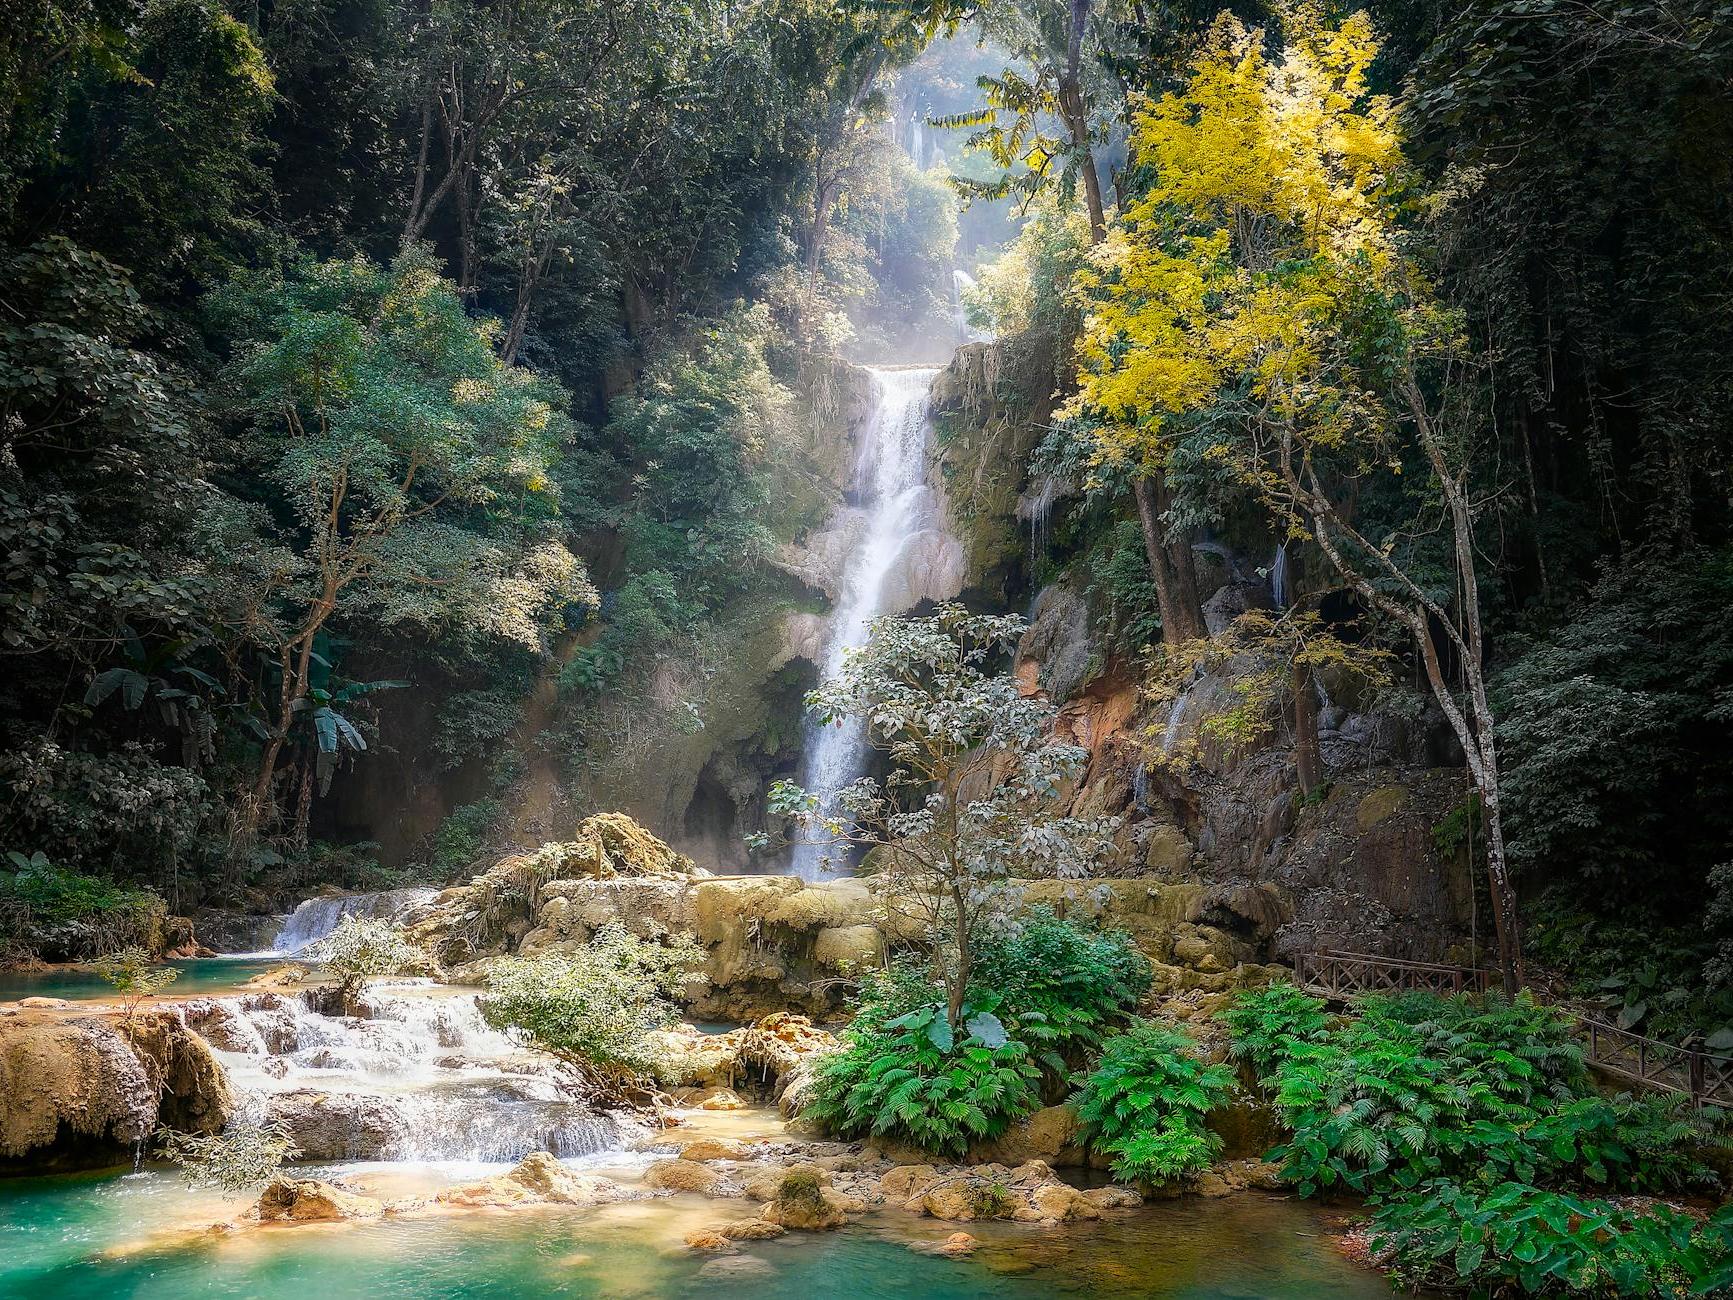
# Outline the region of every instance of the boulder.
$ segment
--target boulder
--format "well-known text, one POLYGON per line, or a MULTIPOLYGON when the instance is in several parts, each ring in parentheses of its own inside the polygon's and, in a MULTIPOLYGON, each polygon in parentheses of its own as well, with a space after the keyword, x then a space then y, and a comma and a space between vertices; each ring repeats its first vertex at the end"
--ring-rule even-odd
POLYGON ((732 1140, 710 1137, 701 1137, 686 1143, 680 1148, 679 1159, 703 1162, 722 1160, 735 1161, 750 1158, 751 1150, 746 1144, 732 1140))
POLYGON ((679 1159, 669 1159, 655 1162, 644 1171, 644 1184, 651 1189, 678 1192, 694 1192, 706 1195, 728 1195, 722 1174, 701 1163, 679 1159))
POLYGON ((589 1206, 636 1199, 641 1195, 608 1179, 572 1171, 548 1152, 533 1152, 526 1156, 510 1171, 487 1179, 442 1190, 435 1198, 437 1203, 472 1208, 506 1208, 523 1205, 546 1204, 589 1206))
POLYGON ((690 1249, 701 1251, 725 1253, 733 1252, 737 1249, 732 1241, 715 1229, 700 1229, 687 1233, 683 1243, 690 1249))
POLYGON ((716 1230, 720 1235, 731 1241, 746 1241, 771 1239, 785 1235, 788 1229, 780 1224, 763 1218, 752 1218, 733 1221, 719 1226, 716 1230))
POLYGON ((379 1200, 345 1191, 329 1183, 311 1179, 299 1180, 280 1174, 265 1187, 254 1208, 254 1213, 261 1222, 315 1222, 371 1219, 380 1217, 384 1208, 379 1200))
POLYGON ((328 1093, 313 1089, 297 1089, 272 1095, 265 1105, 265 1121, 285 1126, 306 1160, 376 1159, 385 1157, 410 1135, 408 1123, 386 1096, 361 1093, 328 1093))
POLYGON ((835 1229, 847 1223, 849 1214, 865 1209, 864 1201, 840 1193, 823 1182, 815 1171, 805 1168, 796 1168, 785 1173, 774 1199, 764 1209, 762 1216, 766 1222, 791 1230, 822 1231, 835 1229))
POLYGON ((938 1169, 930 1164, 898 1165, 887 1172, 880 1178, 880 1188, 887 1200, 897 1203, 903 1203, 922 1196, 928 1188, 941 1179, 938 1169))
POLYGON ((999 1163, 1014 1166, 1038 1159, 1055 1165, 1084 1166, 1089 1162, 1076 1112, 1069 1104, 1045 1108, 1009 1127, 999 1138, 971 1149, 967 1162, 971 1164, 999 1163))

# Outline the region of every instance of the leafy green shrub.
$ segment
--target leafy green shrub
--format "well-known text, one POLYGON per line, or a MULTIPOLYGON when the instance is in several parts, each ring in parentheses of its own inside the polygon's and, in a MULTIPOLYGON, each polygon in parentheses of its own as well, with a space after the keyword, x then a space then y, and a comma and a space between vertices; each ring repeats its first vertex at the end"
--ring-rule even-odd
POLYGON ((1591 1095, 1576 1099, 1531 1121, 1512 1125, 1479 1120, 1472 1132, 1483 1168, 1479 1181, 1500 1180, 1525 1183, 1585 1182, 1632 1192, 1667 1192, 1713 1179, 1697 1157, 1703 1134, 1680 1099, 1612 1099, 1591 1095))
POLYGON ((455 877, 473 868, 486 846, 487 838, 502 810, 500 800, 484 799, 457 807, 444 819, 435 833, 430 865, 438 877, 455 877))
POLYGON ((143 999, 154 995, 178 979, 179 971, 176 967, 159 964, 147 949, 136 946, 128 946, 100 958, 94 965, 96 974, 120 993, 125 1001, 125 1023, 129 1029, 138 1006, 143 999))
POLYGON ((1486 1294, 1517 1288, 1524 1294, 1593 1297, 1664 1297, 1722 1294, 1733 1282, 1733 1207, 1725 1207, 1706 1223, 1665 1205, 1635 1206, 1505 1182, 1481 1191, 1443 1180, 1379 1206, 1374 1221, 1372 1249, 1405 1283, 1444 1283, 1486 1294))
POLYGON ((1254 1064, 1292 1135, 1275 1153, 1303 1195, 1342 1186, 1368 1193, 1410 1188, 1443 1177, 1563 1184, 1586 1181, 1616 1190, 1656 1190, 1680 1187, 1699 1175, 1691 1125, 1663 1103, 1608 1102, 1592 1095, 1573 1027, 1564 1016, 1527 998, 1444 998, 1423 994, 1364 999, 1356 1016, 1330 1021, 1314 998, 1275 987, 1244 996, 1226 1013, 1236 1053, 1254 1064))
POLYGON ((1006 938, 989 944, 978 959, 976 982, 979 988, 995 990, 1000 999, 999 1010, 1012 1023, 1012 1032, 1034 1050, 1045 1066, 1063 1077, 1077 1058, 1098 1048, 1109 1029, 1131 1012, 1150 984, 1150 967, 1124 931, 1087 929, 1044 908, 1032 911, 1006 938))
POLYGON ((910 965, 865 982, 855 1023, 845 1035, 845 1049, 818 1062, 806 1115, 844 1137, 881 1136, 908 1142, 927 1150, 960 1157, 976 1141, 990 1140, 1040 1106, 1040 1071, 1027 1045, 1007 1036, 1001 1022, 992 1013, 968 1006, 964 1036, 959 1039, 950 1026, 943 1003, 931 1001, 936 990, 910 965))
POLYGON ((1318 1044, 1329 1031, 1332 1019, 1323 1000, 1306 993, 1289 982, 1277 982, 1242 994, 1220 1014, 1231 1035, 1231 1050, 1236 1057, 1249 1062, 1259 1078, 1269 1076, 1291 1055, 1296 1046, 1318 1044))
POLYGON ((59 925, 102 917, 121 922, 162 908, 161 900, 146 891, 125 888, 102 879, 54 866, 41 851, 27 856, 14 850, 5 856, 14 870, 10 875, 0 874, 0 892, 27 908, 31 919, 42 924, 59 925))
POLYGON ((597 1081, 613 1086, 652 1070, 656 1061, 649 1035, 677 1022, 674 999, 704 962, 703 950, 685 936, 662 944, 638 939, 615 922, 598 929, 587 945, 569 952, 552 952, 507 960, 494 968, 480 1006, 485 1020, 496 1028, 513 1030, 590 1072, 597 1081))
POLYGON ((160 1127, 156 1131, 158 1154, 185 1169, 196 1186, 215 1186, 226 1192, 239 1193, 271 1179, 284 1161, 293 1159, 301 1153, 287 1128, 280 1123, 232 1125, 221 1133, 205 1135, 188 1134, 160 1127))
POLYGON ((339 978, 345 987, 353 987, 366 977, 428 974, 434 965, 427 953, 404 935, 401 929, 385 920, 345 914, 335 930, 309 947, 305 956, 339 978))
POLYGON ((1143 1021, 1107 1043, 1100 1066, 1085 1078, 1075 1106, 1095 1148, 1112 1155, 1112 1174, 1121 1181, 1163 1184, 1206 1167, 1220 1150, 1221 1139, 1205 1127, 1208 1114, 1227 1100, 1233 1089, 1233 1072, 1224 1065, 1207 1063, 1196 1054, 1194 1040, 1186 1031, 1143 1021))

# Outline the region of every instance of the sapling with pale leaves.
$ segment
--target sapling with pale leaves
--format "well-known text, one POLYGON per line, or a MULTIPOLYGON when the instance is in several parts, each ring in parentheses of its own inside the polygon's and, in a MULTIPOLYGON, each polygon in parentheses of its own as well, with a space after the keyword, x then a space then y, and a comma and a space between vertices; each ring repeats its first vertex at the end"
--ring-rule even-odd
POLYGON ((858 719, 868 743, 890 759, 887 777, 864 777, 827 799, 785 781, 772 787, 770 807, 840 855, 860 846, 873 851, 869 869, 881 877, 893 930, 914 931, 928 944, 945 995, 945 1020, 950 1031, 966 1030, 965 998, 982 939, 1007 914, 1020 878, 1082 879, 1107 846, 1118 819, 1067 816, 1059 793, 1087 762, 1087 750, 1053 739, 1055 708, 1048 700, 1024 694, 1011 674, 991 671, 999 657, 1019 639, 1025 623, 1017 616, 987 616, 947 603, 930 616, 876 619, 864 646, 848 655, 840 672, 808 695, 808 707, 826 726, 858 719))

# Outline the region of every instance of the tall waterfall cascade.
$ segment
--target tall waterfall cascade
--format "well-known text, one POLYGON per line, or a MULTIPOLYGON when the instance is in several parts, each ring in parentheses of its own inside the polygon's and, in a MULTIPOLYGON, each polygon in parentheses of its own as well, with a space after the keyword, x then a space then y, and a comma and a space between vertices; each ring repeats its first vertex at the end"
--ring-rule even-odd
MULTIPOLYGON (((960 592, 966 566, 961 546, 944 531, 940 499, 925 478, 931 433, 927 392, 938 371, 935 367, 871 368, 874 402, 859 439, 853 482, 865 516, 844 567, 821 664, 821 678, 829 680, 842 669, 847 653, 865 644, 872 620, 902 612, 924 599, 947 600, 960 592)), ((863 775, 869 746, 861 723, 851 720, 831 725, 809 725, 801 767, 801 782, 828 807, 837 792, 863 775)), ((842 866, 840 850, 820 843, 797 843, 790 866, 792 873, 810 881, 842 866)))

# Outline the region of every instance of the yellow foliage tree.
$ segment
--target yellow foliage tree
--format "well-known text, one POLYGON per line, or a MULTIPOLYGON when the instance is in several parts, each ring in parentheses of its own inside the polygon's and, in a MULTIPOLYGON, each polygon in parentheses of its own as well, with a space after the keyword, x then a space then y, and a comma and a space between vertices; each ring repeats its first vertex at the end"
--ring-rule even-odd
POLYGON ((1188 84, 1137 113, 1131 138, 1135 160, 1151 179, 1080 277, 1089 305, 1078 351, 1080 386, 1066 413, 1089 433, 1098 464, 1125 467, 1159 484, 1180 448, 1258 494, 1286 534, 1312 539, 1352 591, 1410 631, 1439 706, 1458 737, 1481 795, 1488 836, 1488 869, 1506 987, 1520 983, 1517 911, 1504 859, 1493 721, 1486 697, 1473 527, 1488 499, 1470 494, 1468 446, 1481 430, 1456 319, 1437 304, 1409 244, 1407 218, 1426 210, 1405 164, 1394 104, 1369 90, 1365 73, 1379 47, 1363 13, 1328 26, 1313 8, 1286 15, 1284 49, 1269 55, 1263 33, 1222 15, 1193 63, 1188 84), (1355 505, 1411 465, 1423 473, 1408 491, 1424 500, 1422 527, 1444 536, 1454 560, 1454 600, 1441 598, 1394 557, 1398 538, 1363 535, 1355 505))

